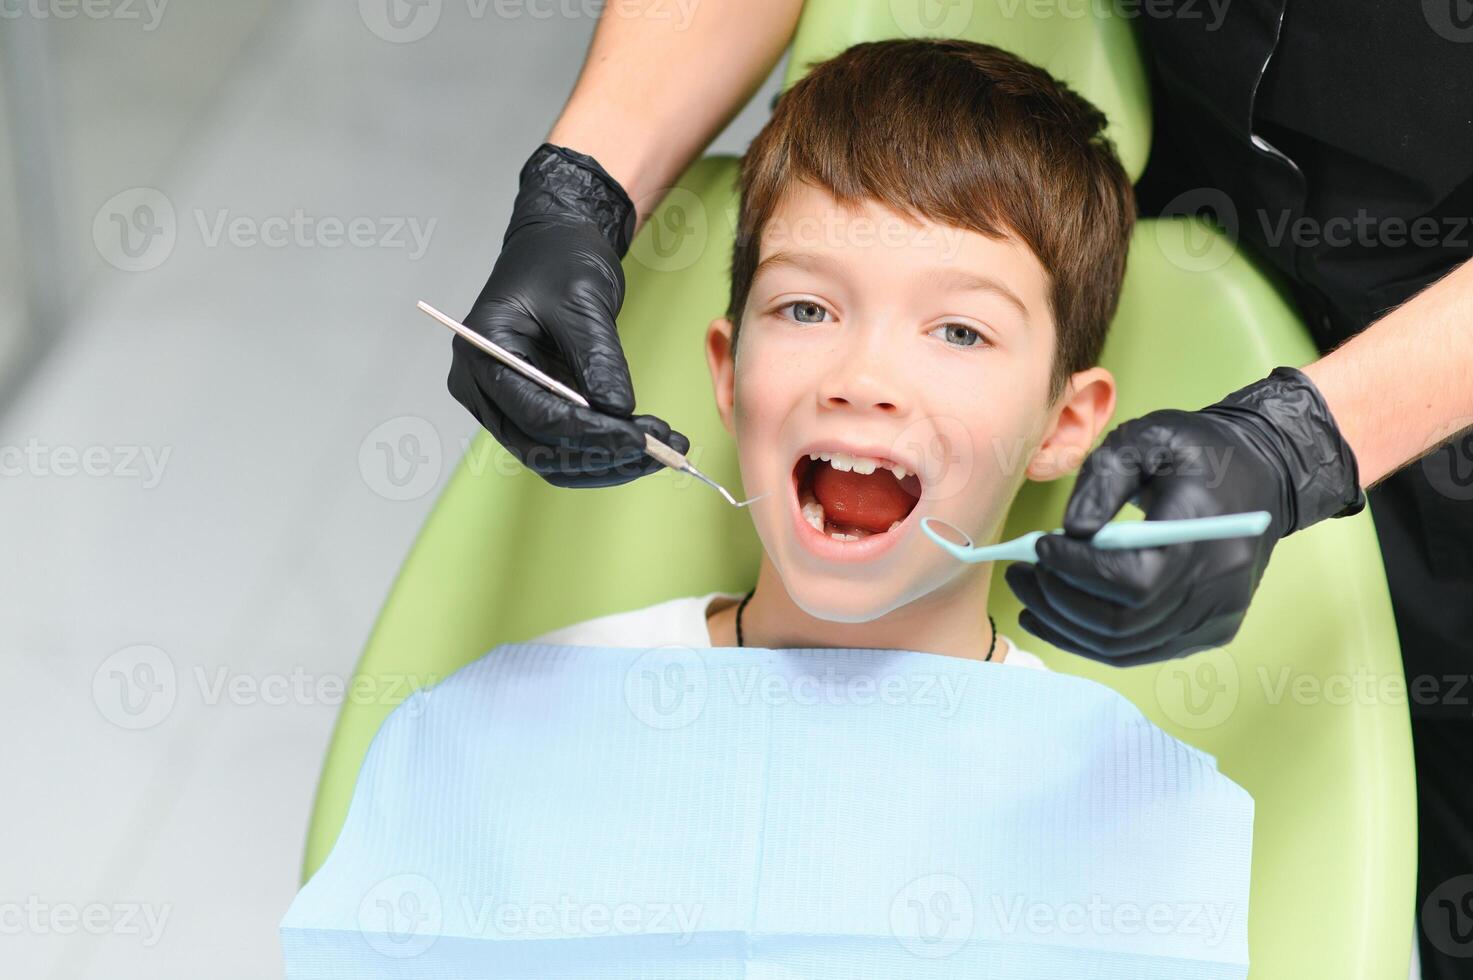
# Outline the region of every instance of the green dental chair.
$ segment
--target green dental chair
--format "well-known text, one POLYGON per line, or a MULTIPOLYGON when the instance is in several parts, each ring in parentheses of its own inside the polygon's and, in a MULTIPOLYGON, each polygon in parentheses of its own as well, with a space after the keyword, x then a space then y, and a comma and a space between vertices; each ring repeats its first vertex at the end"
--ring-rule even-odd
MULTIPOLYGON (((990 596, 1000 628, 1059 671, 1087 676, 1119 690, 1168 732, 1215 755, 1221 768, 1256 800, 1250 916, 1251 976, 1260 980, 1399 978, 1407 976, 1414 910, 1416 800, 1406 699, 1364 694, 1394 689, 1402 674, 1398 640, 1370 509, 1355 517, 1328 522, 1281 542, 1241 631, 1230 646, 1161 665, 1112 670, 1051 648, 1017 627, 1018 604, 997 571, 990 596)), ((441 679, 500 643, 521 641, 570 622, 715 589, 743 592, 754 582, 761 549, 748 517, 686 477, 666 471, 622 487, 579 491, 553 488, 518 465, 483 431, 449 483, 397 578, 357 669, 363 683, 392 691, 395 678, 441 679)), ((1284 364, 1301 366, 1316 358, 1312 343, 1278 286, 1216 230, 1194 219, 1141 221, 1133 243, 1124 293, 1102 362, 1120 382, 1116 422, 1164 407, 1196 409, 1284 364)), ((705 325, 724 311, 736 208, 734 157, 696 161, 645 227, 624 262, 629 290, 619 323, 642 411, 661 415, 691 438, 694 463, 730 488, 740 486, 734 447, 716 415, 703 349, 705 325)), ((855 42, 902 36, 958 37, 999 45, 1047 68, 1105 110, 1127 171, 1139 178, 1150 142, 1149 96, 1142 58, 1129 21, 1082 4, 1035 17, 1028 3, 994 0, 935 5, 928 0, 808 0, 794 39, 786 83, 855 42)), ((365 749, 393 705, 349 702, 341 710, 321 778, 306 850, 304 878, 321 866, 339 834, 365 749)), ((1004 537, 1058 525, 1073 481, 1026 485, 1010 516, 1004 537)))

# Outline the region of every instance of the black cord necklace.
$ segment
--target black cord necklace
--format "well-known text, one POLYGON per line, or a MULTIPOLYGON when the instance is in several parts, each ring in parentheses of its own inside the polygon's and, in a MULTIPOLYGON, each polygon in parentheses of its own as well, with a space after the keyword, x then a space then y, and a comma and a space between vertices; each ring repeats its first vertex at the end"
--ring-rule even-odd
POLYGON ((737 646, 742 647, 745 645, 743 639, 742 616, 745 608, 755 592, 755 586, 742 599, 737 609, 736 618, 736 632, 737 646))
MULTIPOLYGON (((737 647, 744 647, 742 616, 745 608, 755 592, 755 586, 743 598, 737 607, 736 618, 736 631, 737 647)), ((989 626, 992 634, 989 649, 984 661, 991 662, 995 649, 997 636, 994 618, 988 613, 989 626)))

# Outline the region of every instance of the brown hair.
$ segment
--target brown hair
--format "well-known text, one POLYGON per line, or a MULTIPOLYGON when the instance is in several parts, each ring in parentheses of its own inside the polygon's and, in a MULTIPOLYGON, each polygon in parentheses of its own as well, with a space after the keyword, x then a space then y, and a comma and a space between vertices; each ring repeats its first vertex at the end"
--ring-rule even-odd
POLYGON ((1041 69, 995 47, 961 40, 901 39, 859 43, 817 66, 778 98, 772 116, 741 159, 741 205, 733 256, 729 316, 737 332, 759 258, 760 234, 787 188, 799 179, 824 188, 844 205, 872 198, 898 211, 997 238, 1012 233, 1032 250, 1050 276, 1050 306, 1059 336, 1050 374, 1050 403, 1061 394, 1070 375, 1097 363, 1118 299, 1135 212, 1132 186, 1105 133, 1106 118, 1098 109, 1041 69))

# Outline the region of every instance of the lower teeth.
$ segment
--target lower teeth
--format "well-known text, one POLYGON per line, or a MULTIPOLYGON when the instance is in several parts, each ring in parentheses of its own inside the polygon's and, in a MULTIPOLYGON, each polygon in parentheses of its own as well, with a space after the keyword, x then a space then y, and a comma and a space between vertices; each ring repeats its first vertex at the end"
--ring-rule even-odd
MULTIPOLYGON (((848 531, 833 530, 841 526, 826 520, 822 505, 810 495, 806 495, 801 508, 803 519, 821 533, 825 533, 831 538, 841 541, 854 541, 878 533, 857 528, 848 531)), ((885 533, 895 530, 903 521, 895 520, 885 533)))

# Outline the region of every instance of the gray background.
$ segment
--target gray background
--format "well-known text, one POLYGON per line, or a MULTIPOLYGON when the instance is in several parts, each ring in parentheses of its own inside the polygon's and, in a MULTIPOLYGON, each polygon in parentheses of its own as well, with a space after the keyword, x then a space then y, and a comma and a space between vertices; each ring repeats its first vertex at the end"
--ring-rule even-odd
MULTIPOLYGON (((338 703, 315 684, 348 677, 393 575, 476 423, 444 391, 449 338, 412 308, 418 298, 462 314, 491 270, 524 158, 542 140, 573 85, 595 23, 593 3, 571 0, 503 4, 429 0, 434 27, 412 42, 384 27, 385 0, 302 3, 171 0, 157 19, 141 0, 100 0, 89 15, 66 0, 16 0, 5 5, 0 140, 0 454, 0 760, 0 972, 12 978, 256 978, 281 974, 276 926, 295 892, 311 796, 338 703), (371 220, 377 237, 399 218, 430 229, 427 247, 329 245, 325 218, 371 220), (300 209, 311 223, 310 247, 210 240, 221 216, 255 228, 300 209), (130 227, 173 228, 173 236, 133 237, 142 271, 121 271, 120 227, 138 218, 145 188, 174 211, 130 227), (375 449, 415 436, 425 461, 401 487, 375 449)), ((739 153, 762 123, 782 65, 712 150, 739 153)))

